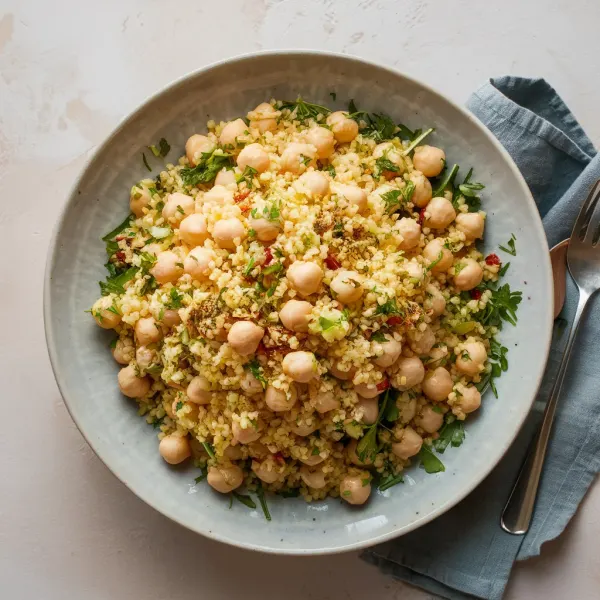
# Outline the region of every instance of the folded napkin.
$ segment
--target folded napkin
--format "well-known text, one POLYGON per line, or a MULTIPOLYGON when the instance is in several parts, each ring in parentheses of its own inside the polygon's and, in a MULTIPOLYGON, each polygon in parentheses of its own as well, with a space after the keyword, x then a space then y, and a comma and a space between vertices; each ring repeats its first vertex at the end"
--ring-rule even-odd
MULTIPOLYGON (((482 484, 456 507, 431 523, 405 536, 365 551, 362 556, 386 573, 449 599, 480 598, 494 600, 502 598, 514 561, 538 555, 542 544, 560 535, 573 515, 600 467, 600 379, 594 347, 600 338, 600 315, 597 298, 590 303, 577 339, 558 408, 531 528, 525 536, 513 536, 500 529, 499 519, 549 394, 566 339, 565 331, 575 312, 578 292, 569 280, 565 307, 556 323, 549 362, 537 402, 521 433, 506 456, 482 484)), ((550 247, 569 236, 580 206, 594 182, 600 178, 600 157, 576 120, 554 89, 541 79, 504 77, 491 80, 474 93, 467 106, 491 131, 507 149, 524 175, 539 208, 550 247)))

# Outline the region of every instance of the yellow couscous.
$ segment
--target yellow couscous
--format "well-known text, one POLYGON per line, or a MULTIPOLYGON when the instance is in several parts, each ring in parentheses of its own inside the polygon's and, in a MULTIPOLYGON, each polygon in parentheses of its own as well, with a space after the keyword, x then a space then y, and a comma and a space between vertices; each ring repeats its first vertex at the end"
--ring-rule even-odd
MULTIPOLYGON (((117 377, 120 390, 139 404, 139 411, 158 431, 160 454, 169 465, 193 459, 212 488, 225 494, 240 489, 263 492, 302 496, 309 501, 337 495, 351 504, 363 504, 376 486, 384 490, 401 481, 403 471, 416 457, 429 473, 444 470, 437 454, 462 442, 464 417, 480 407, 482 389, 506 368, 506 350, 494 338, 504 319, 513 322, 521 294, 496 283, 506 269, 494 253, 484 258, 475 244, 484 234, 485 213, 479 210, 482 185, 472 181, 471 173, 459 184, 457 165, 449 169, 443 149, 422 143, 432 130, 413 132, 382 115, 329 110, 300 100, 293 102, 269 102, 230 122, 209 122, 206 132, 189 137, 183 158, 165 168, 156 179, 141 180, 131 189, 129 218, 106 236, 109 275, 91 312, 99 326, 117 331, 112 355, 122 367, 117 377)), ((165 140, 151 149, 158 158, 170 152, 169 144, 165 140)), ((516 251, 512 237, 507 252, 516 251)))

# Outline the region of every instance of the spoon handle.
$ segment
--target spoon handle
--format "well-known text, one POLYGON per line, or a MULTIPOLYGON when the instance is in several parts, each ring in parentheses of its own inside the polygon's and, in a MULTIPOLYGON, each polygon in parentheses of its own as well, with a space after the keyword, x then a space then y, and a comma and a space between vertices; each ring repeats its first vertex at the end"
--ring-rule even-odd
POLYGON ((544 463, 548 442, 563 381, 568 365, 574 340, 576 336, 579 324, 589 298, 587 294, 580 289, 580 295, 577 309, 555 383, 545 409, 540 430, 528 452, 527 457, 521 469, 501 516, 501 526, 506 532, 517 535, 523 535, 528 531, 534 510, 539 481, 544 463))

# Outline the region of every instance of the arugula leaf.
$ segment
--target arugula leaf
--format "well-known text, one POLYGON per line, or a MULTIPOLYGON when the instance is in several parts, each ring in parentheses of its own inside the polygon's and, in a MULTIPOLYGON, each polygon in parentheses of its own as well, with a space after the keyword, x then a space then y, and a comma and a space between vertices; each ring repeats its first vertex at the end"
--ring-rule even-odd
POLYGON ((184 184, 188 186, 195 186, 199 184, 204 184, 212 182, 220 170, 224 168, 232 168, 234 163, 232 155, 224 153, 221 149, 216 149, 211 152, 206 153, 202 153, 201 158, 196 166, 183 168, 180 172, 184 184))
POLYGON ((155 145, 148 146, 148 149, 152 152, 155 157, 165 157, 168 153, 171 147, 168 143, 165 138, 160 138, 158 147, 155 145))
POLYGON ((508 367, 508 361, 506 357, 508 349, 500 344, 496 339, 492 338, 490 340, 490 352, 488 356, 488 365, 490 366, 490 370, 485 372, 482 376, 481 380, 476 386, 478 390, 482 393, 486 390, 489 384, 489 386, 497 399, 498 395, 494 380, 501 376, 503 372, 507 371, 508 367))
POLYGON ((265 517, 268 522, 272 520, 270 512, 265 498, 264 491, 262 485, 259 485, 257 492, 257 496, 265 517))
POLYGON ((201 442, 202 445, 204 449, 209 456, 210 458, 214 459, 215 455, 214 450, 211 444, 207 442, 201 442))
POLYGON ((478 192, 485 188, 483 184, 470 181, 473 173, 473 168, 471 168, 463 181, 463 183, 457 186, 453 193, 452 203, 456 208, 459 197, 463 197, 470 212, 477 212, 481 206, 481 200, 477 192, 478 192))
POLYGON ((443 463, 438 459, 432 451, 427 444, 423 444, 420 451, 417 456, 420 460, 420 466, 425 469, 426 473, 431 474, 445 471, 445 467, 443 463))
POLYGON ((257 379, 261 384, 264 390, 267 386, 267 382, 263 375, 263 371, 261 366, 257 359, 254 359, 248 363, 244 365, 244 368, 249 370, 256 380, 257 379))
POLYGON ((376 421, 366 429, 366 432, 359 441, 356 447, 356 453, 362 463, 367 459, 373 459, 377 453, 378 449, 377 438, 377 428, 380 423, 383 416, 386 413, 390 396, 390 389, 388 388, 385 393, 383 401, 380 407, 376 421))
POLYGON ((439 183, 432 192, 432 197, 443 196, 445 191, 447 187, 452 187, 454 180, 459 170, 459 165, 455 164, 450 171, 441 179, 439 183))
POLYGON ((405 156, 409 155, 422 141, 434 131, 434 128, 430 128, 416 136, 412 141, 410 145, 401 153, 405 156))
POLYGON ((257 507, 255 503, 249 495, 244 495, 234 491, 231 492, 233 497, 241 503, 251 509, 256 509, 257 507))
POLYGON ((446 421, 442 428, 439 431, 439 437, 433 442, 433 446, 438 453, 442 454, 450 443, 454 448, 460 446, 463 442, 465 438, 465 434, 463 422, 458 420, 451 414, 447 416, 446 421))
POLYGON ((113 277, 109 277, 103 282, 99 282, 101 293, 104 296, 114 293, 119 295, 125 293, 124 285, 131 280, 134 279, 139 270, 137 267, 131 267, 119 275, 113 277))
POLYGON ((513 256, 516 256, 516 249, 515 244, 516 238, 514 234, 514 232, 511 236, 511 237, 507 243, 508 248, 504 246, 500 245, 499 248, 503 251, 513 256))
POLYGON ((392 402, 388 403, 384 414, 383 419, 391 423, 395 422, 399 417, 399 410, 396 403, 396 399, 392 399, 392 402))
POLYGON ((309 119, 319 120, 319 116, 324 117, 330 114, 331 110, 323 106, 306 102, 299 96, 296 101, 283 101, 279 107, 280 111, 286 109, 290 111, 289 117, 297 120, 303 122, 309 119))
POLYGON ((114 229, 101 238, 103 241, 108 242, 114 240, 115 237, 122 232, 127 229, 131 226, 131 220, 135 218, 133 214, 129 214, 123 222, 122 222, 114 229))
POLYGON ((201 475, 195 478, 194 480, 196 484, 200 483, 202 481, 206 478, 208 473, 208 469, 205 467, 201 469, 201 475))

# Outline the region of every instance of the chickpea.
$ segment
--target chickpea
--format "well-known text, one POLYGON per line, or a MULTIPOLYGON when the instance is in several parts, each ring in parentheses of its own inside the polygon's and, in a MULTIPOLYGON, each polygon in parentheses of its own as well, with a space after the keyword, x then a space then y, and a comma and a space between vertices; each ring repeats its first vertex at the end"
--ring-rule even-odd
POLYGON ((424 355, 428 353, 435 343, 435 335, 428 325, 424 331, 416 329, 412 330, 408 333, 409 345, 412 351, 419 355, 424 355))
POLYGON ((340 400, 336 397, 332 391, 320 391, 316 389, 311 389, 310 397, 316 411, 320 414, 324 414, 332 410, 336 410, 340 408, 341 404, 340 400))
POLYGON ((309 435, 318 429, 319 424, 317 418, 313 416, 310 425, 306 422, 299 423, 296 421, 290 425, 290 429, 297 435, 301 437, 305 437, 309 435))
POLYGON ((320 286, 323 276, 323 271, 316 263, 303 261, 296 261, 289 266, 287 270, 286 276, 292 288, 298 292, 301 296, 307 296, 316 292, 320 286))
POLYGON ((262 384, 250 371, 246 371, 241 379, 240 384, 241 389, 248 395, 252 396, 263 392, 263 388, 262 384))
POLYGON ((237 147, 238 138, 248 132, 248 128, 245 122, 240 118, 237 119, 229 122, 222 128, 219 138, 220 145, 237 147))
POLYGON ((337 183, 335 187, 335 193, 340 196, 344 197, 351 206, 356 206, 356 211, 360 213, 364 212, 368 206, 368 198, 366 192, 361 188, 356 185, 350 184, 341 184, 337 183))
POLYGON ((311 469, 307 466, 302 466, 299 471, 300 476, 307 487, 315 489, 322 489, 326 484, 325 479, 325 475, 322 469, 319 468, 315 469, 311 469))
POLYGON ((332 363, 329 370, 332 375, 338 379, 346 381, 347 380, 352 380, 356 373, 356 368, 353 367, 348 370, 341 370, 338 364, 332 363))
POLYGON ((303 173, 309 166, 316 167, 316 150, 314 146, 310 144, 291 142, 286 147, 281 156, 281 169, 296 174, 303 173))
POLYGON ((264 150, 263 146, 257 143, 253 143, 244 147, 237 158, 237 165, 243 172, 248 167, 255 169, 258 173, 262 173, 268 169, 270 165, 270 159, 268 153, 264 150))
POLYGON ((158 283, 163 284, 176 281, 183 273, 182 265, 180 257, 172 251, 164 251, 159 254, 154 265, 150 270, 150 274, 154 276, 158 283))
POLYGON ((242 485, 244 477, 242 469, 236 465, 230 464, 229 465, 209 466, 207 477, 207 481, 210 486, 217 491, 224 494, 229 493, 242 485))
POLYGON ((331 130, 336 140, 341 143, 348 143, 355 139, 359 132, 358 125, 354 120, 349 118, 348 113, 341 111, 336 111, 327 116, 326 122, 331 128, 331 130))
POLYGON ((134 367, 131 365, 120 370, 118 374, 118 382, 121 392, 126 396, 132 398, 140 398, 144 396, 150 391, 151 381, 147 376, 142 377, 138 376, 134 367))
POLYGON ((186 216, 193 214, 195 210, 195 201, 191 196, 177 192, 168 195, 167 200, 162 210, 162 217, 168 222, 178 223, 186 216))
POLYGON ((189 274, 194 279, 198 281, 202 281, 208 279, 212 270, 211 265, 213 265, 216 258, 216 254, 212 249, 201 247, 197 247, 192 250, 184 260, 183 264, 185 273, 189 274))
POLYGON ((214 182, 214 186, 215 185, 226 187, 233 184, 237 184, 236 179, 235 172, 231 169, 224 168, 218 172, 214 182))
POLYGON ((237 352, 242 355, 249 355, 255 352, 264 335, 264 329, 250 321, 237 321, 230 328, 227 338, 229 345, 237 352))
POLYGON ((402 349, 401 343, 395 339, 391 334, 384 334, 385 340, 384 342, 375 342, 375 344, 379 345, 382 353, 372 361, 378 366, 385 368, 391 367, 399 357, 402 349))
POLYGON ((246 230, 242 222, 238 218, 232 217, 234 218, 222 219, 215 223, 212 234, 214 240, 218 247, 226 249, 233 250, 246 238, 247 234, 246 230))
POLYGON ((478 341, 464 343, 462 349, 457 356, 456 361, 456 368, 460 371, 472 377, 478 375, 484 368, 485 363, 487 359, 487 352, 483 343, 478 341))
POLYGON ((358 395, 368 399, 377 397, 381 393, 376 384, 368 384, 362 383, 354 386, 354 390, 358 395))
POLYGON ((211 385, 207 378, 201 375, 197 375, 189 383, 186 390, 186 395, 190 401, 200 405, 210 404, 213 396, 211 385))
POLYGON ((142 369, 147 369, 153 362, 155 358, 155 352, 146 346, 139 346, 136 351, 135 357, 137 365, 142 369))
POLYGON ((420 452, 423 442, 421 436, 410 427, 405 427, 399 431, 396 435, 397 442, 392 443, 392 452, 400 458, 406 460, 420 452))
POLYGON ((473 259, 469 258, 465 258, 460 260, 455 266, 454 284, 457 289, 461 291, 467 291, 472 289, 481 283, 483 276, 483 270, 479 263, 473 259))
POLYGON ((211 152, 214 150, 215 146, 214 142, 204 135, 196 134, 188 138, 185 147, 186 155, 189 163, 193 167, 197 165, 196 159, 200 158, 202 154, 211 152))
POLYGON ((255 442, 248 445, 249 455, 254 458, 262 459, 268 457, 270 453, 269 449, 263 444, 260 442, 255 442))
POLYGON ((393 230, 402 236, 403 240, 398 246, 400 250, 409 250, 417 246, 420 240, 421 232, 421 227, 414 218, 403 217, 396 222, 397 223, 393 226, 393 230))
POLYGON ((369 497, 371 492, 370 477, 369 473, 364 473, 354 476, 348 475, 343 478, 340 484, 340 497, 351 505, 360 505, 365 503, 369 497))
POLYGON ((250 228, 254 229, 256 237, 259 241, 268 242, 275 240, 280 232, 281 226, 279 221, 272 221, 264 217, 257 218, 251 217, 249 220, 249 224, 250 228))
POLYGON ((344 304, 348 304, 356 302, 360 299, 363 294, 362 278, 356 271, 340 270, 332 280, 330 284, 330 288, 335 295, 335 299, 344 304))
POLYGON ((455 387, 455 391, 458 397, 458 405, 462 411, 466 414, 473 412, 479 408, 481 404, 481 395, 475 386, 466 386, 459 384, 455 387))
POLYGON ((248 427, 244 428, 235 420, 232 424, 232 429, 233 439, 239 443, 245 445, 256 441, 261 437, 261 433, 258 427, 251 424, 248 427))
POLYGON ((444 417, 442 413, 436 411, 432 405, 428 404, 421 408, 421 412, 414 419, 416 425, 428 433, 434 433, 439 430, 443 423, 444 417))
POLYGON ((429 307, 432 312, 431 316, 435 318, 435 317, 439 316, 444 313, 446 304, 445 298, 438 288, 431 284, 426 287, 426 299, 424 303, 424 307, 429 307))
POLYGON ((260 480, 267 484, 274 484, 279 478, 280 474, 277 469, 277 467, 273 459, 269 457, 261 462, 259 461, 253 460, 251 466, 252 470, 260 480))
POLYGON ((297 399, 297 391, 294 385, 292 383, 287 393, 270 385, 267 387, 265 395, 265 401, 270 410, 274 412, 282 412, 291 410, 296 403, 297 399))
POLYGON ((435 238, 427 244, 423 250, 423 255, 429 262, 430 269, 432 273, 440 273, 448 270, 452 266, 453 260, 453 255, 451 251, 444 246, 445 240, 441 238, 435 238), (436 264, 432 266, 434 262, 436 264))
POLYGON ((162 457, 168 464, 175 465, 182 462, 191 456, 191 450, 189 440, 185 437, 172 434, 164 437, 159 444, 159 452, 162 457))
POLYGON ((238 445, 234 446, 230 445, 225 448, 223 455, 224 457, 232 461, 239 460, 243 459, 244 455, 241 446, 238 445))
POLYGON ((434 197, 429 203, 426 208, 424 226, 434 229, 443 229, 449 226, 456 217, 456 213, 454 208, 449 200, 443 197, 434 197))
POLYGON ((425 370, 422 361, 417 357, 401 357, 396 364, 396 369, 391 380, 392 386, 397 389, 403 391, 407 390, 422 382, 425 375, 425 370))
POLYGON ((300 351, 287 353, 282 362, 282 369, 284 373, 296 382, 305 383, 318 376, 318 365, 315 356, 312 352, 300 351))
POLYGON ((415 168, 427 177, 437 177, 441 172, 445 163, 445 153, 442 149, 427 145, 415 147, 413 158, 413 164, 415 168))
POLYGON ((431 400, 438 402, 446 400, 453 387, 453 382, 449 372, 443 367, 438 367, 428 374, 423 381, 422 386, 423 393, 431 400))
POLYGON ((116 362, 123 365, 128 365, 133 358, 133 354, 134 347, 129 339, 118 339, 114 348, 112 351, 113 356, 116 362))
POLYGON ((143 209, 148 207, 152 197, 148 189, 145 185, 140 184, 132 187, 130 194, 130 211, 138 218, 144 215, 143 209))
POLYGON ((301 458, 300 461, 304 464, 310 466, 315 466, 323 462, 324 460, 323 456, 317 455, 311 455, 306 458, 301 458))
POLYGON ((252 111, 247 115, 250 122, 250 126, 257 129, 262 133, 269 131, 275 131, 277 128, 277 117, 281 114, 270 103, 261 103, 252 111))
POLYGON ((92 306, 91 313, 97 324, 104 329, 113 329, 121 323, 122 317, 114 305, 112 298, 108 297, 102 297, 92 306))
POLYGON ((329 191, 330 185, 328 177, 323 173, 319 171, 308 171, 301 176, 300 180, 303 185, 310 193, 313 198, 326 195, 329 191))
POLYGON ((363 398, 359 397, 356 407, 362 410, 362 415, 361 422, 366 425, 370 425, 376 422, 378 415, 379 411, 378 398, 363 398))
POLYGON ((316 155, 318 159, 327 159, 334 153, 335 147, 335 138, 332 131, 324 127, 318 126, 313 126, 308 132, 306 136, 307 142, 316 148, 316 155))
POLYGON ((215 184, 214 186, 203 194, 201 200, 203 206, 214 207, 221 207, 226 204, 233 201, 234 196, 233 191, 224 186, 215 184))
POLYGON ((165 310, 162 318, 162 322, 165 326, 170 327, 174 327, 181 323, 181 318, 177 310, 170 309, 165 310))
POLYGON ((286 302, 279 312, 279 316, 280 320, 284 326, 291 331, 303 333, 307 332, 311 313, 313 307, 309 302, 296 300, 293 299, 286 302))
POLYGON ((405 393, 402 393, 396 402, 396 405, 399 410, 398 422, 406 424, 413 420, 417 413, 417 402, 416 398, 412 398, 405 393))
POLYGON ((455 220, 457 229, 465 234, 465 239, 467 242, 475 240, 483 237, 484 229, 484 218, 482 214, 478 212, 460 213, 455 220))
POLYGON ((377 159, 380 158, 386 158, 397 167, 397 170, 388 172, 384 171, 384 175, 390 179, 401 175, 405 170, 406 166, 401 152, 390 142, 385 142, 377 145, 373 152, 373 157, 377 159))
POLYGON ((153 317, 146 318, 142 318, 137 321, 135 325, 135 334, 138 344, 143 345, 147 345, 159 341, 163 337, 161 328, 153 317))
POLYGON ((206 219, 205 215, 196 213, 186 217, 181 221, 179 229, 179 236, 184 243, 191 247, 201 246, 209 236, 206 219))
POLYGON ((424 207, 429 203, 432 198, 432 187, 429 181, 423 174, 418 171, 412 171, 409 176, 409 179, 415 186, 411 200, 414 205, 420 208, 424 207))

